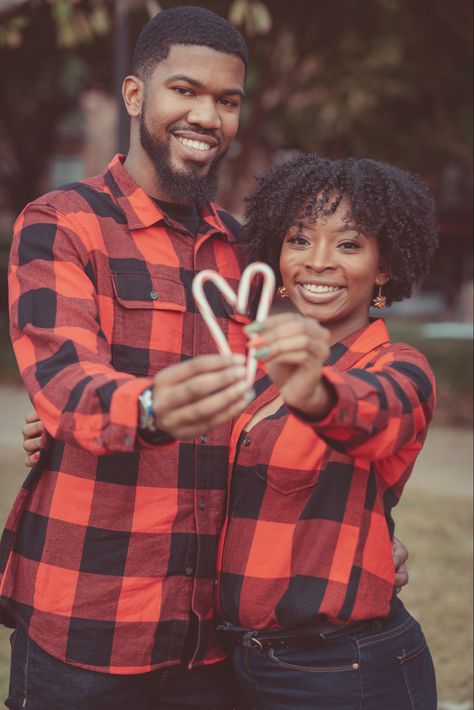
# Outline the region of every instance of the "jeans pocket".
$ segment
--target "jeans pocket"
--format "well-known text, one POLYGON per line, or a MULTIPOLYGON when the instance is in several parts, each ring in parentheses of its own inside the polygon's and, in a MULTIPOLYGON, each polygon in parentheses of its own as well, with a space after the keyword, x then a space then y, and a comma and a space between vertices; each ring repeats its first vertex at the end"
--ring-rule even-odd
POLYGON ((266 654, 268 659, 282 668, 309 673, 324 673, 353 672, 358 670, 359 666, 357 652, 350 653, 341 655, 337 657, 329 653, 325 654, 324 652, 305 649, 295 649, 288 650, 270 651, 266 654))
POLYGON ((412 710, 436 710, 437 704, 436 682, 434 668, 430 652, 423 636, 423 641, 416 647, 406 652, 403 650, 397 657, 401 667, 402 672, 411 704, 412 710))
POLYGON ((341 710, 360 710, 362 697, 361 692, 361 677, 359 667, 357 650, 352 642, 334 647, 328 643, 316 648, 298 648, 273 650, 265 653, 245 649, 233 657, 238 679, 250 700, 252 708, 260 710, 266 709, 293 710, 300 708, 316 710, 327 710, 332 707, 341 710))

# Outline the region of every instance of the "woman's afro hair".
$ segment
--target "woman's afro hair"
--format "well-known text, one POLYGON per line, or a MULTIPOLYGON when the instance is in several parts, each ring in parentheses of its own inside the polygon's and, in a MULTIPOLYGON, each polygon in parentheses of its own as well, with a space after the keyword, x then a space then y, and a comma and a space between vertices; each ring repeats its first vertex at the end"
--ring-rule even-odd
POLYGON ((216 14, 206 9, 194 6, 181 6, 161 11, 144 26, 138 38, 134 51, 132 61, 132 73, 142 79, 146 79, 158 63, 167 58, 172 45, 195 45, 204 46, 226 54, 234 54, 240 57, 247 71, 248 57, 248 50, 244 39, 240 32, 228 21, 216 14))
POLYGON ((245 233, 251 259, 264 261, 273 267, 280 285, 279 260, 283 238, 289 228, 300 220, 316 221, 320 216, 333 214, 344 197, 349 200, 350 212, 345 218, 362 233, 375 236, 379 244, 381 266, 390 277, 382 289, 389 305, 410 296, 414 287, 428 273, 438 242, 438 228, 432 195, 423 181, 416 176, 388 164, 368 159, 352 159, 330 160, 314 154, 309 154, 292 159, 273 168, 264 177, 258 178, 256 191, 247 199, 245 233))

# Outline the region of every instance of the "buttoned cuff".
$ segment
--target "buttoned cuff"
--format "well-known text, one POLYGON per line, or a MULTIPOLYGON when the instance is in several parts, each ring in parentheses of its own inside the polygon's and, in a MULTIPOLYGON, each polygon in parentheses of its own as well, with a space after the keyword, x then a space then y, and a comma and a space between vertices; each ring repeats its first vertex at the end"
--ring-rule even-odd
POLYGON ((153 378, 133 378, 127 382, 120 384, 112 395, 109 416, 109 425, 102 433, 102 438, 97 445, 111 451, 117 451, 130 452, 134 450, 137 436, 138 410, 138 396, 147 387, 153 386, 153 378))

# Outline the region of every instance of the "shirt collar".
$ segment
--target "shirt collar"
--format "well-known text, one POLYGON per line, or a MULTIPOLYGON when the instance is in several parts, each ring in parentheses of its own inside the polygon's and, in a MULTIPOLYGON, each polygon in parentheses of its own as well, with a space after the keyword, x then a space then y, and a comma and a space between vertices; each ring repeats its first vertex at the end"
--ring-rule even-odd
MULTIPOLYGON (((146 228, 160 221, 169 221, 169 218, 143 189, 138 186, 123 165, 125 159, 124 155, 117 154, 110 163, 105 173, 105 181, 111 192, 112 197, 124 215, 130 230, 146 228)), ((215 203, 209 203, 200 210, 201 217, 213 230, 223 234, 229 241, 235 241, 232 233, 228 230, 219 216, 215 203)))
POLYGON ((331 347, 330 355, 326 364, 335 366, 339 370, 346 370, 350 368, 363 356, 389 342, 390 338, 387 327, 383 319, 371 319, 368 325, 350 334, 331 347))

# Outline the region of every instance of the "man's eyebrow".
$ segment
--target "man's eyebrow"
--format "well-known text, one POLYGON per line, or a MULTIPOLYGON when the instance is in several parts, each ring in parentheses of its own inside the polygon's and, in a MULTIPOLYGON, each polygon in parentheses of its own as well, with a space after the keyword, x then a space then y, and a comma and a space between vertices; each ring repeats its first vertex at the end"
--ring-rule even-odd
MULTIPOLYGON (((184 81, 201 90, 205 88, 205 85, 201 82, 187 75, 183 74, 174 74, 166 78, 166 83, 177 81, 184 81)), ((240 87, 230 87, 222 90, 221 95, 237 95, 244 99, 245 96, 245 91, 240 87)))

